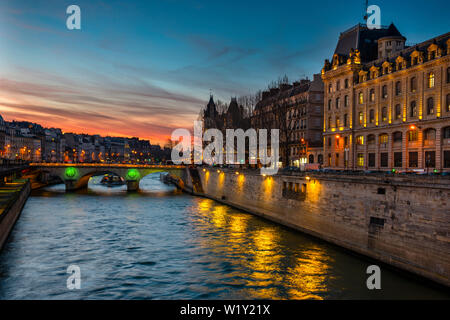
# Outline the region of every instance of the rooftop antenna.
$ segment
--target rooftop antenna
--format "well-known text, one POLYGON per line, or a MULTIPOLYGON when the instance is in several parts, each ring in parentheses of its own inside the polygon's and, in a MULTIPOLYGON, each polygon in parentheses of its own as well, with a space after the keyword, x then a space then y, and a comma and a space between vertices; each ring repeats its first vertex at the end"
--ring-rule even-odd
POLYGON ((368 0, 365 1, 364 14, 364 18, 363 18, 366 23, 367 23, 368 17, 367 13, 368 5, 368 0))

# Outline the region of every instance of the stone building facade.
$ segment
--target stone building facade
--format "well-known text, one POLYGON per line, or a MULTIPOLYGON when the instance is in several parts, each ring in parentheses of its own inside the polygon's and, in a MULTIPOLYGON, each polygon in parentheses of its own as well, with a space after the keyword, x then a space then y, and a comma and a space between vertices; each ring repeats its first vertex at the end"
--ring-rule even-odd
POLYGON ((314 80, 310 80, 304 79, 292 84, 281 84, 278 88, 274 88, 269 91, 263 91, 261 101, 257 103, 252 118, 251 127, 257 129, 280 129, 280 158, 282 166, 295 166, 299 167, 303 164, 320 162, 323 157, 320 151, 318 154, 316 148, 322 149, 323 96, 323 83, 320 75, 314 75, 314 80))
POLYGON ((390 26, 372 30, 363 25, 358 25, 341 34, 331 62, 326 59, 322 74, 325 88, 324 109, 324 167, 336 169, 421 171, 426 170, 450 171, 450 32, 413 46, 405 46, 406 39, 392 23, 390 26))

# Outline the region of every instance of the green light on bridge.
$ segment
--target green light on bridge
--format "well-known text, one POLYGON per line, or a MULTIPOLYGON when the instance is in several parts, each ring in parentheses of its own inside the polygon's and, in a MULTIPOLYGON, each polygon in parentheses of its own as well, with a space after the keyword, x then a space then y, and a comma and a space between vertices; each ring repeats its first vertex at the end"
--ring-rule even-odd
POLYGON ((65 176, 68 178, 75 178, 77 175, 77 169, 73 167, 69 167, 67 168, 66 168, 65 172, 65 176))
POLYGON ((136 169, 129 169, 127 173, 127 180, 137 180, 140 176, 139 171, 136 169))

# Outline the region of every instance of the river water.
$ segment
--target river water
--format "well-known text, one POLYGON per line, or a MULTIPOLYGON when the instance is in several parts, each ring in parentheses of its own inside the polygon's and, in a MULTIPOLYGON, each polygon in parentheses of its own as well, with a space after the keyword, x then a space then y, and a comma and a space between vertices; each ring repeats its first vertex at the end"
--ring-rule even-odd
POLYGON ((98 177, 91 179, 88 190, 66 194, 63 185, 52 186, 34 193, 29 199, 0 257, 0 299, 433 299, 450 298, 448 292, 381 266, 381 290, 368 290, 366 268, 373 263, 334 246, 213 201, 184 194, 159 182, 159 174, 153 174, 142 179, 140 193, 128 194, 125 186, 110 188, 100 185, 98 177), (80 268, 81 290, 68 290, 67 285, 67 267, 74 264, 80 268))

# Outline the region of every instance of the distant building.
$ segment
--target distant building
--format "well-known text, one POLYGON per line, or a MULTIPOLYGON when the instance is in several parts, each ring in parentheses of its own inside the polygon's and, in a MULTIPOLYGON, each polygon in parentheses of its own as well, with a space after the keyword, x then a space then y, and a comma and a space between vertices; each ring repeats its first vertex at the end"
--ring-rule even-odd
POLYGON ((256 104, 251 121, 251 127, 257 129, 280 129, 280 158, 282 166, 299 166, 309 163, 318 163, 322 161, 323 155, 315 149, 312 153, 312 148, 322 148, 323 99, 323 83, 320 75, 315 75, 313 80, 304 79, 292 84, 282 84, 277 88, 273 88, 268 91, 263 91, 261 101, 256 104))
MULTIPOLYGON (((238 104, 236 97, 232 97, 230 102, 225 111, 221 113, 216 109, 216 106, 212 94, 208 103, 202 115, 203 125, 203 130, 205 131, 212 128, 220 130, 222 132, 224 141, 224 147, 226 144, 226 130, 229 129, 235 129, 233 130, 241 129, 245 132, 250 126, 250 116, 243 106, 238 104)), ((237 150, 235 145, 234 159, 236 164, 244 164, 244 159, 237 159, 237 150)), ((226 146, 223 152, 224 162, 227 156, 226 153, 226 146)), ((246 146, 246 152, 248 155, 248 143, 246 146)), ((247 155, 245 159, 248 159, 247 155)))
POLYGON ((333 169, 384 170, 450 170, 450 33, 440 36, 410 47, 405 45, 406 39, 392 23, 389 27, 370 30, 365 25, 357 25, 341 34, 331 62, 326 59, 322 74, 325 86, 324 137, 325 166, 333 169))

